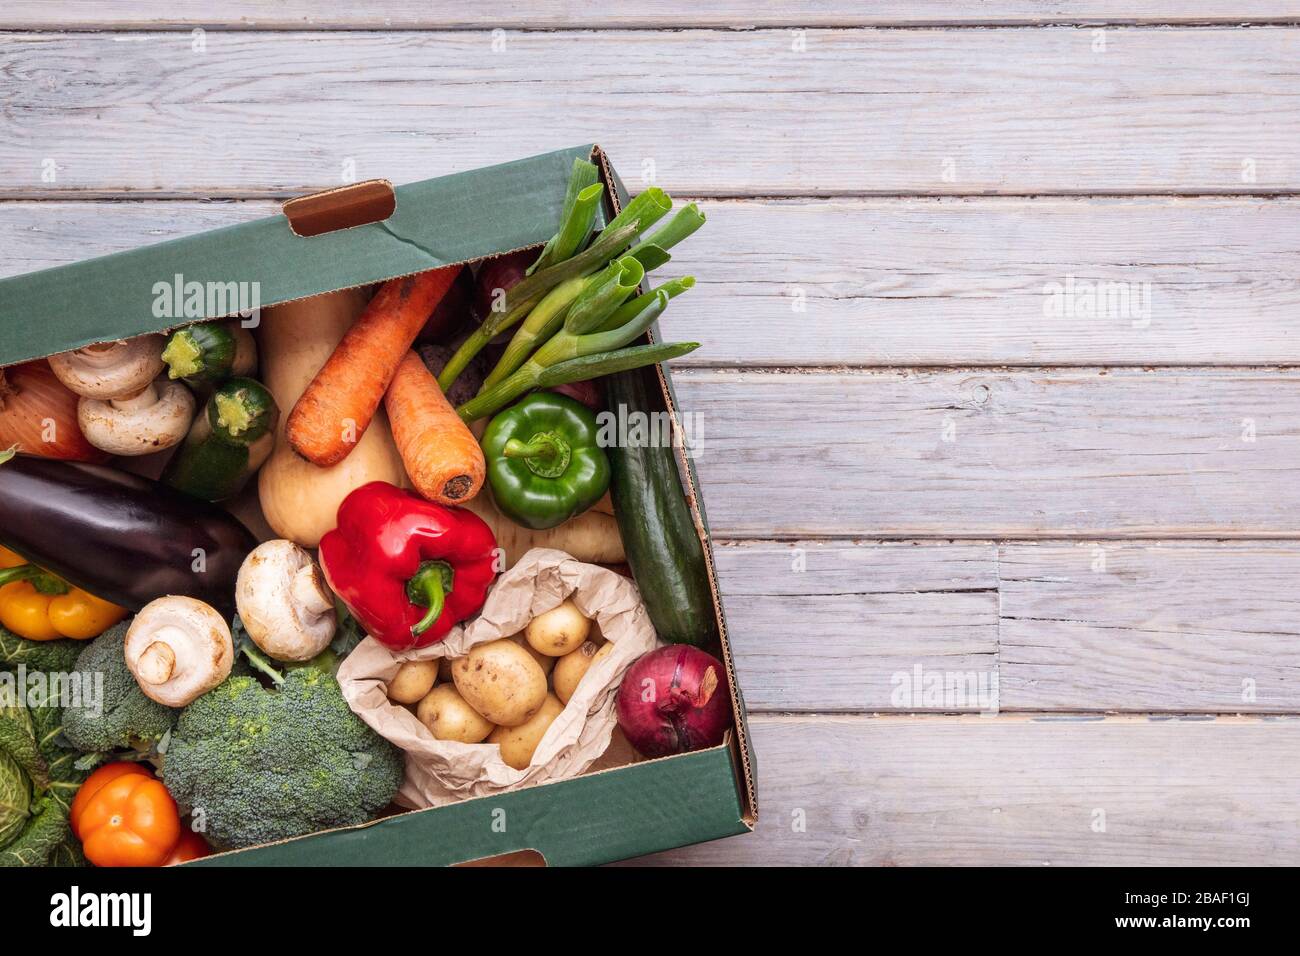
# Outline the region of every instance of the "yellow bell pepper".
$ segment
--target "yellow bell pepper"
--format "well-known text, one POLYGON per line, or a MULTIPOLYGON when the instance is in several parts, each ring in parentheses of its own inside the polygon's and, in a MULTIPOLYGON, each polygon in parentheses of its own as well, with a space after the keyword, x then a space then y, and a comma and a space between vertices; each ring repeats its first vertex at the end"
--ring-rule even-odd
POLYGON ((31 640, 41 641, 69 638, 83 640, 95 637, 122 620, 127 614, 127 610, 72 586, 57 577, 30 564, 21 556, 0 545, 0 582, 8 582, 0 585, 0 624, 19 636, 31 640))

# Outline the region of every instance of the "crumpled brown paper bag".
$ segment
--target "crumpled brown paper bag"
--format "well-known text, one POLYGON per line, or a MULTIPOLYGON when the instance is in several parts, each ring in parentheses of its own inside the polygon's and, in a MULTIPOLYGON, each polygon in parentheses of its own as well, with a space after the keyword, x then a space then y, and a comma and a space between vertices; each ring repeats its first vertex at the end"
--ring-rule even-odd
POLYGON ((625 671, 641 656, 656 646, 657 638, 634 582, 614 572, 581 562, 556 549, 532 549, 495 582, 478 617, 432 646, 397 653, 367 636, 343 662, 337 677, 349 705, 371 728, 407 752, 406 775, 395 802, 410 808, 426 808, 578 775, 605 752, 616 724, 615 696, 625 671), (470 744, 436 740, 410 710, 387 700, 386 687, 404 661, 462 657, 475 644, 513 636, 523 630, 533 618, 559 605, 570 597, 584 615, 594 619, 614 650, 589 668, 565 708, 548 729, 528 767, 520 772, 503 763, 497 744, 470 744))

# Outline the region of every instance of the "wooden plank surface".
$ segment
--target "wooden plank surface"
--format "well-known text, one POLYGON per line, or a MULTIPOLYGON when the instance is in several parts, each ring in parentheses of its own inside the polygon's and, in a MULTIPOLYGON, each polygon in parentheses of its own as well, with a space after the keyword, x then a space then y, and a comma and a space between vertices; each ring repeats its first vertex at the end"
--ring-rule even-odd
POLYGON ((1294 543, 1166 542, 1120 545, 1080 542, 1063 544, 1005 544, 999 549, 998 586, 1000 612, 998 661, 1002 706, 1025 710, 1300 712, 1300 552, 1294 543))
MULTIPOLYGON (((667 312, 661 326, 667 336, 705 343, 681 365, 740 366, 936 365, 1267 364, 1300 362, 1300 336, 1293 331, 1300 304, 1300 200, 1229 198, 1176 199, 950 198, 946 199, 754 200, 703 201, 708 232, 679 247, 662 275, 695 274, 699 285, 667 312)), ((0 276, 18 274, 278 213, 275 201, 231 202, 0 202, 0 276)))
POLYGON ((815 540, 788 542, 725 542, 715 549, 732 645, 747 703, 754 712, 1043 712, 1300 713, 1300 549, 1296 542, 853 542, 815 540))
POLYGON ((901 537, 1300 537, 1300 438, 1295 371, 1138 370, 994 371, 737 372, 682 369, 675 377, 679 399, 700 444, 697 466, 712 528, 721 537, 828 536, 901 537))
POLYGON ((930 673, 961 672, 987 676, 996 673, 998 618, 996 549, 991 543, 838 543, 808 541, 731 543, 716 547, 715 555, 727 616, 729 638, 747 705, 754 711, 882 711, 901 704, 909 710, 978 711, 979 699, 929 703, 911 692, 914 668, 930 673), (895 701, 895 675, 904 675, 909 697, 895 701))
POLYGON ((261 30, 366 28, 371 29, 550 29, 579 27, 665 29, 700 27, 739 29, 758 26, 829 26, 1084 23, 1208 23, 1289 22, 1300 18, 1300 5, 1291 0, 1231 3, 1226 0, 1155 0, 1145 3, 1123 0, 886 0, 866 4, 834 0, 790 0, 776 5, 745 0, 722 0, 704 5, 676 0, 591 2, 587 0, 539 0, 526 4, 496 0, 483 0, 470 4, 440 0, 389 0, 377 11, 356 4, 313 0, 219 0, 115 0, 111 5, 100 0, 10 0, 0 12, 0 27, 55 30, 82 28, 182 29, 197 25, 261 30))
POLYGON ((678 192, 702 195, 807 195, 923 193, 1266 192, 1299 188, 1300 113, 1290 107, 1300 90, 1292 30, 1209 28, 1179 30, 1140 28, 947 30, 920 29, 701 31, 526 32, 497 35, 480 32, 275 32, 2 34, 0 48, 9 75, 24 78, 0 120, 0 196, 144 193, 274 196, 377 176, 409 181, 582 142, 601 141, 632 184, 651 180, 678 192), (555 63, 576 61, 582 68, 556 78, 555 63))
POLYGON ((834 718, 798 716, 756 718, 752 725, 759 762, 760 816, 756 833, 643 858, 636 863, 735 865, 1216 865, 1300 864, 1300 796, 1293 771, 1300 758, 1300 721, 1293 719, 1184 719, 1113 718, 1102 720, 999 718, 834 718))

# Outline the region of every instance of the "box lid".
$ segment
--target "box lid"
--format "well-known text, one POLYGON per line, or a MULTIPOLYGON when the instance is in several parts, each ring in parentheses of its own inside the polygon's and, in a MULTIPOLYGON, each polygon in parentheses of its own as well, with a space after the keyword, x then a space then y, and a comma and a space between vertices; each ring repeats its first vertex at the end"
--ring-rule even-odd
POLYGON ((595 146, 585 145, 397 187, 395 212, 386 220, 310 237, 296 235, 283 214, 141 248, 0 280, 0 367, 98 342, 165 330, 200 319, 230 315, 249 305, 266 306, 375 282, 545 242, 556 230, 573 159, 591 157, 595 146))

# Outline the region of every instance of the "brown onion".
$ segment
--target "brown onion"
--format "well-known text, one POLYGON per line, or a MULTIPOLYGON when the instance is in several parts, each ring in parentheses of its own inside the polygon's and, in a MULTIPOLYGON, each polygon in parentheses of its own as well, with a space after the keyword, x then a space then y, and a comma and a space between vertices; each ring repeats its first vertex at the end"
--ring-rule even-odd
POLYGON ((16 446, 20 453, 40 457, 87 462, 104 462, 111 456, 87 442, 78 424, 78 396, 61 383, 44 359, 0 369, 0 451, 16 446))
POLYGON ((719 745, 731 721, 730 695, 723 665, 717 658, 693 646, 677 644, 660 648, 645 655, 628 670, 620 687, 616 702, 618 722, 630 744, 645 757, 661 757, 719 745))

